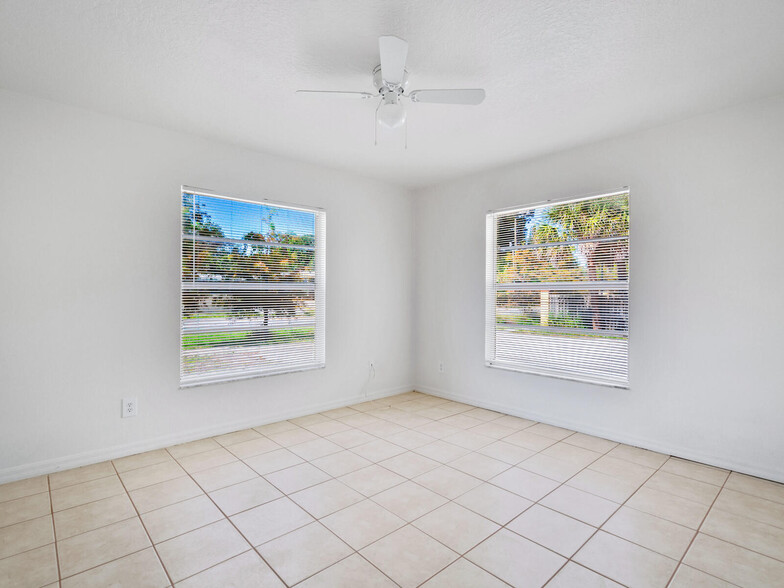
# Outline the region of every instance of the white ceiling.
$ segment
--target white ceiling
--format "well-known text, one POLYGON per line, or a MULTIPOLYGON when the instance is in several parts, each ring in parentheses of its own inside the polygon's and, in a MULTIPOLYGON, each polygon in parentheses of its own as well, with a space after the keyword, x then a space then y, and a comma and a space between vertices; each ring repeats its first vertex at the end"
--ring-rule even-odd
POLYGON ((568 0, 502 0, 466 1, 432 0, 0 0, 0 87, 282 155, 327 165, 411 187, 427 184, 784 91, 784 2, 780 0, 568 0), (371 72, 378 62, 378 35, 394 34, 409 41, 410 88, 485 87, 488 99, 479 107, 411 103, 408 109, 408 149, 373 146, 374 101, 321 100, 293 93, 298 88, 372 91, 371 72))

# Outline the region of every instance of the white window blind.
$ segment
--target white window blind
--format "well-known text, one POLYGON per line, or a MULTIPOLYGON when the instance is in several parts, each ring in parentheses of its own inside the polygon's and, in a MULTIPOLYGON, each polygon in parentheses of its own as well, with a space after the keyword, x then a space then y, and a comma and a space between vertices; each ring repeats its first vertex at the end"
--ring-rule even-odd
POLYGON ((629 193, 624 192, 488 213, 487 222, 486 364, 490 366, 622 387, 628 386, 629 278, 629 193))
POLYGON ((325 213, 319 210, 276 204, 246 201, 182 187, 181 351, 180 384, 186 386, 323 367, 325 360, 325 213))

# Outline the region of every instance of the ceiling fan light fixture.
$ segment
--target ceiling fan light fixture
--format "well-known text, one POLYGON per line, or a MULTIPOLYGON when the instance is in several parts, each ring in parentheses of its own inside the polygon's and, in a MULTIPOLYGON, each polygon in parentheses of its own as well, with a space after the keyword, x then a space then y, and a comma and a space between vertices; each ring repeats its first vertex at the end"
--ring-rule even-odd
POLYGON ((396 92, 391 91, 384 94, 383 98, 377 110, 377 119, 380 124, 388 128, 393 129, 400 127, 405 123, 406 117, 406 112, 404 106, 402 105, 396 92))

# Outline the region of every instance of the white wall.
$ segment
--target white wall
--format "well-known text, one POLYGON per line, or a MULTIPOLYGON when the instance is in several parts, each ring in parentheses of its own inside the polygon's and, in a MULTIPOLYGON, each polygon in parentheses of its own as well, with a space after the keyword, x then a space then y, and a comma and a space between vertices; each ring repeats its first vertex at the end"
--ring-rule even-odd
POLYGON ((784 97, 755 103, 444 184, 414 194, 357 177, 0 90, 0 482, 352 402, 364 394, 377 395, 418 388, 663 451, 784 481, 784 306, 784 269, 778 240, 784 211, 784 97), (328 215, 327 369, 182 390, 178 389, 179 188, 183 183, 240 195, 325 207, 328 215), (486 210, 625 186, 631 186, 632 225, 631 390, 620 390, 486 368, 483 361, 484 217, 486 210), (121 397, 138 396, 141 414, 135 419, 119 418, 121 397), (367 382, 367 360, 377 362, 377 377, 367 382))
POLYGON ((409 192, 353 176, 7 92, 0 92, 0 393, 0 481, 89 462, 356 401, 365 393, 379 395, 411 389, 412 207, 409 192), (179 390, 179 244, 181 183, 248 197, 265 198, 326 208, 327 214, 327 369, 179 390), (120 419, 120 403, 123 396, 138 396, 140 415, 134 419, 120 419), (376 378, 367 382, 369 359, 377 362, 376 378))
POLYGON ((784 97, 779 97, 565 152, 420 191, 415 200, 416 253, 416 388, 657 450, 784 481, 784 262, 782 255, 784 193, 784 97), (488 210, 554 198, 613 190, 629 185, 631 190, 631 244, 630 391, 493 369, 484 366, 484 272, 485 214, 488 210), (445 363, 445 374, 438 374, 438 361, 445 363))

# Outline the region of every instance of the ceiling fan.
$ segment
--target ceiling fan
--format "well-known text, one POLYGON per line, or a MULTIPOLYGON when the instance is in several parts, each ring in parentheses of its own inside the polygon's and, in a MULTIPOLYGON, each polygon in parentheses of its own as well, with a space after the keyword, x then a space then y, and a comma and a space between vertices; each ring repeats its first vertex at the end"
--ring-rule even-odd
POLYGON ((406 121, 406 111, 401 99, 408 99, 413 102, 447 104, 477 105, 483 102, 486 92, 482 89, 432 89, 416 90, 406 93, 408 81, 408 72, 405 68, 408 48, 408 42, 395 36, 380 36, 379 41, 380 65, 373 69, 372 80, 378 93, 346 91, 296 90, 302 94, 323 94, 362 99, 380 98, 376 113, 376 144, 378 124, 391 130, 404 126, 406 121))

